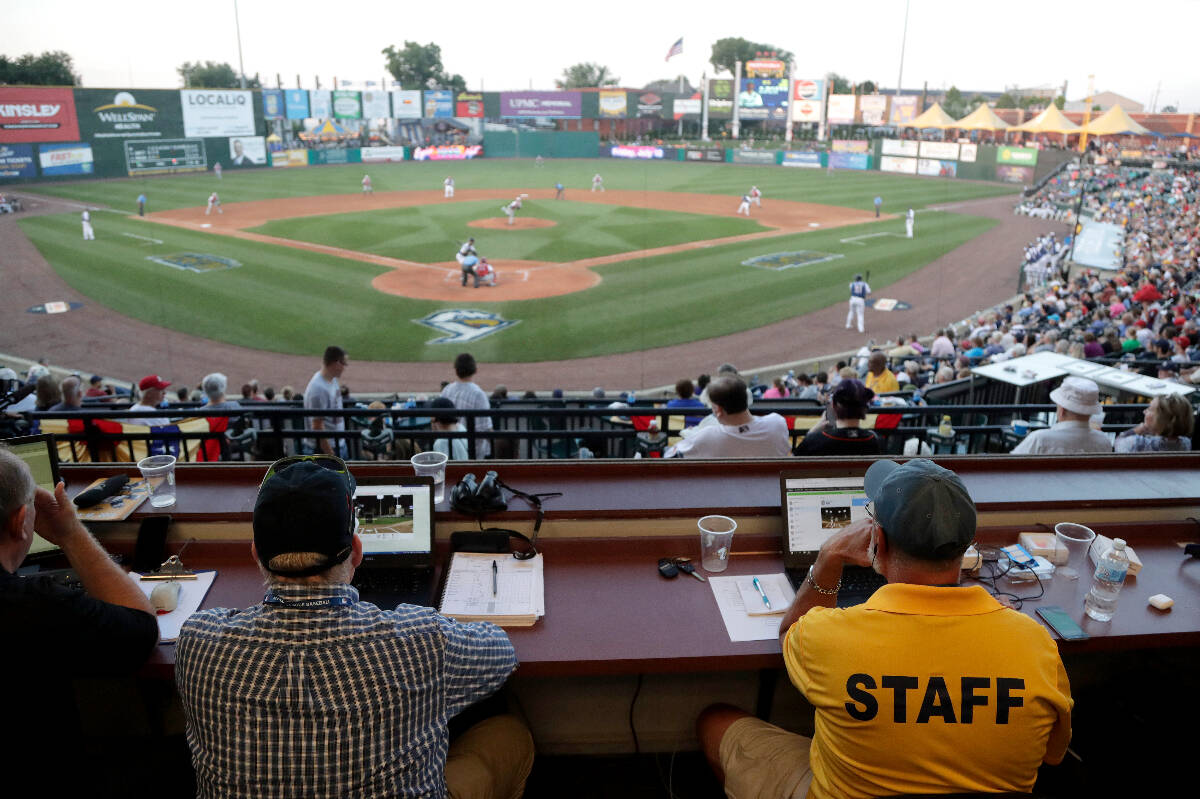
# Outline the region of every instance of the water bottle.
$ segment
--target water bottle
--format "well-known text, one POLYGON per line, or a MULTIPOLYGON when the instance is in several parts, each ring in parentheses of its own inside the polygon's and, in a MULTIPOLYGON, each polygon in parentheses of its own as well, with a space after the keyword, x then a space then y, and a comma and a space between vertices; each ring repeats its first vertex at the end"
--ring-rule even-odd
POLYGON ((951 418, 948 414, 943 416, 940 424, 938 430, 939 435, 943 437, 949 437, 953 435, 954 431, 951 422, 951 418))
POLYGON ((1098 562, 1094 573, 1092 586, 1085 599, 1085 611, 1088 616, 1098 621, 1105 622, 1111 620, 1115 612, 1119 594, 1123 586, 1130 562, 1125 552, 1126 542, 1118 538, 1113 540, 1112 548, 1108 550, 1098 562))

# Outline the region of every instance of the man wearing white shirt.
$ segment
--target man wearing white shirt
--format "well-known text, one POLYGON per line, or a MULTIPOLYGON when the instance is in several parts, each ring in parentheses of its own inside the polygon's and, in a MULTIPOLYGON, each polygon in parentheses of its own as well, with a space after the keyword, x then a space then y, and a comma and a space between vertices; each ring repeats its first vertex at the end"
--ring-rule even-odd
MULTIPOLYGON (((450 399, 458 410, 487 410, 491 407, 487 394, 471 379, 477 372, 477 362, 470 353, 460 353, 453 362, 457 380, 447 384, 440 395, 450 399)), ((490 455, 491 445, 489 439, 476 439, 475 448, 476 459, 485 459, 490 455)), ((473 418, 476 434, 493 430, 491 416, 478 416, 473 418)))
POLYGON ((1089 417, 1102 413, 1102 407, 1099 402, 1099 390, 1096 383, 1088 379, 1072 376, 1064 379, 1058 388, 1050 393, 1050 398, 1057 406, 1057 422, 1050 428, 1032 432, 1012 450, 1012 454, 1030 454, 1034 455, 1112 453, 1112 445, 1107 436, 1101 432, 1090 427, 1089 417))
POLYGON ((790 443, 786 421, 778 414, 773 413, 762 416, 754 416, 748 411, 746 383, 736 374, 715 378, 706 389, 712 406, 715 423, 704 424, 685 430, 683 440, 666 451, 665 457, 718 458, 787 457, 790 453, 790 443))

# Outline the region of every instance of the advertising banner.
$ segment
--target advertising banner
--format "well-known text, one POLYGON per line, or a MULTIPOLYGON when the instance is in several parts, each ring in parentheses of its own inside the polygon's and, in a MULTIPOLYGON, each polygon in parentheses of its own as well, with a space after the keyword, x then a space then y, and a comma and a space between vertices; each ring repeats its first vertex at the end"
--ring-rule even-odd
POLYGON ((918 163, 916 158, 888 155, 882 155, 880 159, 880 171, 893 172, 912 175, 917 174, 918 163))
POLYGON ((702 100, 699 98, 687 98, 683 99, 675 99, 673 102, 673 115, 677 118, 684 115, 700 115, 702 110, 702 100))
POLYGON ((373 90, 361 92, 363 119, 382 119, 391 117, 389 97, 386 92, 373 90))
POLYGON ((599 111, 600 116, 606 118, 625 118, 627 111, 626 93, 623 91, 601 90, 598 97, 599 111))
POLYGON ((894 126, 910 122, 917 117, 917 110, 918 96, 905 96, 901 95, 892 97, 890 116, 889 114, 889 124, 894 126))
POLYGON ((802 152, 784 152, 782 166, 805 168, 821 168, 821 160, 819 152, 806 151, 802 152))
POLYGON ((454 116, 460 118, 480 118, 484 117, 484 101, 482 93, 459 93, 456 98, 454 116))
POLYGON ((663 159, 665 154, 662 147, 651 145, 616 145, 611 148, 611 157, 615 158, 638 159, 648 160, 651 159, 663 159))
POLYGON ((483 156, 483 145, 443 145, 434 147, 418 147, 413 150, 413 160, 465 160, 483 156))
POLYGON ((881 155, 897 156, 917 157, 919 153, 919 142, 911 140, 883 139, 881 146, 881 155))
POLYGON ((959 146, 957 142, 945 142, 921 141, 919 147, 919 156, 924 159, 957 160, 958 156, 959 146))
POLYGON ((500 92, 500 115, 507 118, 528 117, 563 117, 576 118, 581 116, 581 96, 579 92, 569 91, 558 92, 550 91, 531 91, 527 92, 500 92))
POLYGON ((333 117, 337 119, 361 119, 361 99, 360 92, 352 90, 333 90, 332 97, 333 117))
POLYGON ((739 118, 747 120, 762 119, 785 120, 787 116, 788 101, 790 88, 788 78, 756 78, 742 80, 737 99, 739 110, 739 118))
POLYGON ((832 124, 849 124, 855 122, 856 100, 856 95, 841 95, 835 94, 829 96, 828 109, 828 121, 832 124))
POLYGON ((252 166, 263 166, 267 164, 267 154, 264 136, 255 136, 253 137, 230 137, 228 145, 228 152, 229 162, 233 167, 252 166))
POLYGON ((359 148, 337 148, 325 150, 308 150, 308 164, 344 164, 361 162, 361 152, 359 148))
POLYGON ((765 164, 774 165, 776 162, 776 154, 774 151, 752 150, 734 150, 732 154, 732 162, 744 164, 757 164, 761 165, 765 164))
POLYGON ((834 140, 830 143, 832 152, 851 153, 870 153, 870 142, 865 140, 834 140))
POLYGON ((725 158, 723 148, 688 148, 682 151, 684 154, 682 160, 694 161, 724 162, 725 158))
POLYGON ((290 149, 270 153, 270 163, 272 167, 300 167, 308 165, 308 150, 302 149, 290 149))
POLYGON ((301 120, 309 118, 309 94, 307 90, 299 89, 291 89, 284 92, 286 118, 290 120, 301 120))
POLYGON ((310 110, 309 118, 322 119, 329 119, 333 117, 332 104, 332 94, 330 90, 314 90, 309 93, 311 107, 310 110))
POLYGON ((1024 185, 1033 183, 1035 171, 1033 167, 997 164, 996 169, 996 177, 1000 181, 1024 185))
POLYGON ((996 159, 998 164, 1012 164, 1026 166, 1036 166, 1037 163, 1038 151, 1033 148, 1002 146, 997 151, 997 155, 996 159))
POLYGON ((124 141, 124 153, 127 173, 131 176, 183 172, 204 172, 207 168, 207 159, 205 145, 203 139, 155 139, 143 141, 124 141))
POLYGON ((973 143, 960 143, 959 161, 972 163, 977 160, 978 145, 973 143))
POLYGON ((419 119, 422 115, 422 103, 421 90, 398 90, 391 92, 393 118, 404 119, 419 119))
POLYGON ((247 90, 185 90, 180 91, 185 138, 241 136, 256 135, 252 93, 247 90))
POLYGON ((37 172, 33 154, 33 148, 31 144, 12 144, 6 145, 0 144, 0 179, 33 178, 37 176, 37 172))
POLYGON ((942 160, 926 158, 919 158, 917 164, 918 164, 917 171, 920 175, 944 177, 956 177, 957 162, 952 160, 942 160))
POLYGON ((834 168, 853 169, 865 170, 870 168, 870 156, 864 153, 846 152, 829 152, 829 165, 834 168))
POLYGON ((735 100, 734 81, 730 79, 710 79, 709 84, 709 96, 708 101, 710 118, 731 118, 733 106, 735 100))
POLYGON ((262 89, 263 114, 263 118, 267 120, 278 120, 285 118, 285 104, 283 91, 280 89, 262 89))
POLYGON ((386 146, 384 147, 371 147, 362 149, 361 154, 362 161, 365 163, 386 162, 401 162, 406 160, 406 148, 399 146, 386 146))
MULTIPOLYGON (((92 141, 110 139, 180 138, 185 136, 179 91, 155 90, 122 91, 81 89, 76 91, 76 107, 81 137, 92 141)), ((112 154, 119 155, 119 150, 112 154)))
POLYGON ((652 92, 635 93, 635 103, 638 117, 662 116, 665 102, 664 97, 659 94, 652 92))
POLYGON ((427 90, 423 92, 424 106, 424 117, 431 118, 452 118, 454 114, 454 98, 452 90, 427 90))
POLYGON ((76 109, 72 90, 59 88, 20 88, 0 87, 0 143, 68 141, 77 141, 80 137, 76 116, 76 109))
POLYGON ((778 59, 758 58, 744 62, 747 77, 782 77, 786 70, 786 65, 784 61, 778 59))
POLYGON ((863 124, 875 126, 882 125, 884 122, 887 103, 887 97, 879 95, 867 95, 861 97, 859 103, 863 124))
POLYGON ((42 175, 88 175, 94 173, 94 161, 92 149, 89 144, 77 143, 40 144, 38 150, 39 159, 42 175))

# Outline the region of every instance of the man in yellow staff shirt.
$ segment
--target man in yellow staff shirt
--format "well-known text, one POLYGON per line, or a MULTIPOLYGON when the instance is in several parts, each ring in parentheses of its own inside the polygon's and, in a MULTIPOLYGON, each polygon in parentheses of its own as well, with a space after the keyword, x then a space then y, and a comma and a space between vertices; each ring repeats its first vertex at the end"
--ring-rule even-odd
POLYGON ((1040 763, 1060 763, 1070 739, 1072 699, 1065 670, 1050 634, 1031 618, 1000 604, 980 586, 958 586, 962 554, 975 537, 976 509, 959 477, 923 458, 903 464, 878 460, 865 475, 869 519, 845 527, 826 541, 781 624, 780 638, 789 677, 817 710, 812 740, 777 728, 726 704, 704 710, 696 726, 704 752, 730 798, 808 796, 815 799, 965 792, 1030 792, 1040 763), (845 565, 871 566, 889 580, 865 604, 839 610, 834 604, 845 565))
POLYGON ((887 368, 887 355, 881 351, 875 351, 869 356, 868 365, 868 372, 864 380, 864 385, 874 391, 876 395, 900 390, 899 383, 894 373, 887 368))

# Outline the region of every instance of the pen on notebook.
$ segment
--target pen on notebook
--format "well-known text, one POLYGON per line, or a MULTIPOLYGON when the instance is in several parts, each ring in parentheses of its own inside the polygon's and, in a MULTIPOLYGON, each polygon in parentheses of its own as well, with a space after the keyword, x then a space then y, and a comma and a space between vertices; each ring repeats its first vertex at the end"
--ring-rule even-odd
POLYGON ((496 560, 494 558, 492 565, 492 588, 493 596, 497 596, 498 590, 498 565, 496 560))
POLYGON ((769 610, 773 608, 757 576, 754 576, 752 580, 753 585, 760 595, 765 607, 769 610))

